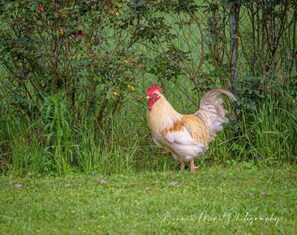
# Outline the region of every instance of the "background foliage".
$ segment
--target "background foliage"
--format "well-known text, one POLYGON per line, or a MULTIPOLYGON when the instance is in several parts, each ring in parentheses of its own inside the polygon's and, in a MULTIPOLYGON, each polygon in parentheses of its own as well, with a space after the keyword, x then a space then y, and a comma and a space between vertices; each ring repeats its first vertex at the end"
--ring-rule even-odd
POLYGON ((146 102, 144 98, 147 86, 157 82, 164 87, 164 93, 177 110, 186 113, 194 112, 198 107, 199 99, 209 89, 220 87, 232 90, 239 100, 231 109, 231 123, 218 137, 202 160, 204 164, 211 162, 231 164, 237 161, 247 160, 261 164, 296 160, 297 118, 297 86, 296 71, 297 67, 296 30, 297 7, 293 0, 277 1, 219 1, 215 0, 195 1, 151 1, 147 0, 97 1, 43 1, 22 0, 0 2, 0 60, 1 64, 0 97, 1 112, 0 123, 0 167, 3 172, 13 171, 20 174, 32 172, 44 174, 53 173, 63 174, 75 170, 90 172, 95 170, 107 173, 145 169, 165 170, 174 167, 174 162, 160 156, 168 155, 154 146, 145 123, 146 102))

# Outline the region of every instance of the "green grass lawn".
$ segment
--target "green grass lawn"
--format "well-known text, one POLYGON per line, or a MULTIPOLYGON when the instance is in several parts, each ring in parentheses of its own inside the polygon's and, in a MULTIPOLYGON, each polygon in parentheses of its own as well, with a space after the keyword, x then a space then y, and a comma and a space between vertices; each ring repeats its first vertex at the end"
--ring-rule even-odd
POLYGON ((0 234, 145 234, 297 234, 297 166, 285 166, 274 168, 237 166, 226 168, 218 166, 200 168, 196 174, 191 174, 187 171, 181 172, 147 172, 125 175, 73 175, 59 178, 49 177, 36 178, 32 177, 21 178, 0 176, 0 234))

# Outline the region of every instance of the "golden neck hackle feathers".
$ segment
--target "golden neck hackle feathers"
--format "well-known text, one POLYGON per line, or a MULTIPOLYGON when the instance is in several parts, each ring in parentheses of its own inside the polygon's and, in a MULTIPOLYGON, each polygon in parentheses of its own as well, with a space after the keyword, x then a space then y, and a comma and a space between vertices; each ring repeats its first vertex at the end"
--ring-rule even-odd
POLYGON ((153 106, 152 109, 147 111, 147 116, 148 124, 151 130, 153 135, 156 135, 166 128, 170 128, 176 120, 180 120, 182 116, 182 115, 177 112, 167 100, 160 92, 157 91, 153 93, 159 94, 160 98, 153 106))

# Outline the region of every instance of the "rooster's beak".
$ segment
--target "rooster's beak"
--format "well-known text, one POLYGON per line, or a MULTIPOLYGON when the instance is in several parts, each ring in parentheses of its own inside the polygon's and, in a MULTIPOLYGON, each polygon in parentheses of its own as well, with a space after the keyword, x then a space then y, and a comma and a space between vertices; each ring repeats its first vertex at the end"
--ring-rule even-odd
POLYGON ((150 96, 147 96, 146 99, 149 100, 150 98, 150 96))

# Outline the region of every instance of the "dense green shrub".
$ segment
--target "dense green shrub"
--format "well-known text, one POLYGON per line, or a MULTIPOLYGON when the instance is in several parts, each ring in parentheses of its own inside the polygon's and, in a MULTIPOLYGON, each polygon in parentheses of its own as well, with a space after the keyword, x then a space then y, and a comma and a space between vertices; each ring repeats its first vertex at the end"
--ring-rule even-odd
POLYGON ((6 101, 32 119, 39 115, 41 105, 47 97, 61 91, 70 104, 77 126, 81 120, 83 115, 90 114, 95 115, 100 126, 105 116, 117 111, 126 95, 131 92, 131 86, 137 82, 137 71, 141 69, 144 62, 141 53, 137 52, 134 46, 136 42, 131 36, 132 32, 121 30, 121 17, 123 10, 120 4, 110 3, 103 1, 82 1, 78 3, 73 1, 48 1, 44 3, 29 0, 25 1, 7 1, 1 4, 2 25, 1 38, 1 60, 11 75, 2 84, 11 91, 18 89, 18 93, 12 92, 7 94, 6 101))

